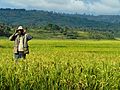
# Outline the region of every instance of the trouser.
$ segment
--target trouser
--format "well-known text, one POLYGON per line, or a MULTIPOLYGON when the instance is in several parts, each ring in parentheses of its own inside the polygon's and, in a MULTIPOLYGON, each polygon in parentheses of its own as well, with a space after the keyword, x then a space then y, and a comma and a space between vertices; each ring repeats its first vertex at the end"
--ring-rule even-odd
POLYGON ((26 58, 26 54, 23 53, 25 52, 17 52, 19 53, 14 53, 14 58, 17 59, 21 58, 25 59, 26 58))

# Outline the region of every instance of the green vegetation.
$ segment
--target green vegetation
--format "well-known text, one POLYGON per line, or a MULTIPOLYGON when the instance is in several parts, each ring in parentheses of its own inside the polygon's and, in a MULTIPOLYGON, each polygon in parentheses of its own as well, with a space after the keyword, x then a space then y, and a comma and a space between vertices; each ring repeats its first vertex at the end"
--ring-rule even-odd
POLYGON ((36 10, 15 9, 10 9, 9 8, 5 9, 0 9, 0 36, 9 36, 15 31, 12 29, 15 29, 19 26, 17 25, 22 25, 27 28, 28 28, 29 32, 33 35, 34 38, 41 39, 98 39, 96 40, 105 39, 111 39, 120 38, 120 19, 119 21, 120 16, 118 15, 101 15, 97 16, 89 15, 82 14, 84 15, 76 14, 68 14, 52 12, 36 10))
POLYGON ((0 39, 0 86, 1 90, 120 90, 120 42, 118 41, 102 41, 82 40, 84 41, 76 40, 33 40, 29 42, 30 46, 30 54, 28 55, 26 60, 19 60, 17 64, 12 58, 13 52, 12 54, 13 43, 5 39, 0 39))
POLYGON ((115 15, 104 15, 96 16, 90 15, 68 14, 60 13, 44 11, 34 10, 16 9, 12 9, 6 8, 8 9, 0 9, 0 90, 120 90, 120 59, 119 61, 120 55, 120 42, 115 40, 115 39, 119 40, 120 34, 120 15, 113 16, 115 15), (13 42, 8 41, 8 37, 15 31, 18 25, 23 25, 32 36, 35 39, 29 42, 30 46, 30 53, 25 60, 20 59, 17 63, 13 59, 13 51, 12 53, 13 46, 13 42), (106 40, 107 41, 103 41, 103 39, 106 40))
MULTIPOLYGON (((96 40, 105 39, 115 39, 114 34, 110 32, 104 31, 100 31, 80 28, 72 28, 59 26, 55 24, 47 24, 49 25, 39 27, 29 28, 25 28, 29 30, 27 31, 36 39, 98 39, 96 40)), ((9 25, 1 24, 0 25, 0 36, 4 37, 2 36, 8 37, 15 32, 15 31, 17 27, 18 26, 13 27, 9 25)))
POLYGON ((120 23, 120 19, 119 21, 120 16, 118 15, 101 15, 97 16, 89 15, 82 14, 84 15, 76 14, 70 14, 58 13, 51 11, 51 12, 39 10, 33 10, 17 9, 0 9, 0 22, 6 23, 12 25, 17 25, 21 24, 27 26, 32 26, 30 27, 45 25, 49 23, 51 23, 56 24, 61 26, 78 27, 90 27, 95 28, 99 27, 100 28, 104 28, 108 30, 112 27, 116 28, 119 27, 120 23))
POLYGON ((9 36, 10 34, 10 32, 11 30, 9 26, 1 23, 0 26, 0 36, 9 36))

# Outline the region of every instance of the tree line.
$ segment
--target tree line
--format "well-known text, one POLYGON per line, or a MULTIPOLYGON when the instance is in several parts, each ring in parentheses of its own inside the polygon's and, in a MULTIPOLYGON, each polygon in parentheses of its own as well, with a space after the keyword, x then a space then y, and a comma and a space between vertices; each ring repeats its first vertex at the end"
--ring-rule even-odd
POLYGON ((77 39, 112 39, 116 37, 120 37, 120 19, 119 21, 120 16, 118 15, 100 15, 98 16, 82 14, 72 14, 58 13, 51 11, 34 10, 16 9, 5 8, 7 9, 0 8, 0 36, 9 36, 14 30, 19 25, 21 25, 28 28, 30 32, 31 33, 37 38, 58 38, 77 39), (47 37, 44 37, 45 35, 47 37), (44 36, 42 36, 43 34, 44 36))

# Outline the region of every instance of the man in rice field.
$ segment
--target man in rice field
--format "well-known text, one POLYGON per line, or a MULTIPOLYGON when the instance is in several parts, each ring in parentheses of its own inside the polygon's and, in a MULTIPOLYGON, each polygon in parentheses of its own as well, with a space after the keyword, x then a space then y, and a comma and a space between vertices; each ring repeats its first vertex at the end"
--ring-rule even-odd
POLYGON ((12 34, 9 38, 10 41, 14 41, 14 58, 17 59, 21 58, 25 59, 26 58, 26 54, 29 54, 29 47, 28 49, 29 45, 28 47, 28 41, 32 39, 32 36, 26 33, 26 29, 25 31, 22 26, 19 26, 18 28, 13 35, 12 34))

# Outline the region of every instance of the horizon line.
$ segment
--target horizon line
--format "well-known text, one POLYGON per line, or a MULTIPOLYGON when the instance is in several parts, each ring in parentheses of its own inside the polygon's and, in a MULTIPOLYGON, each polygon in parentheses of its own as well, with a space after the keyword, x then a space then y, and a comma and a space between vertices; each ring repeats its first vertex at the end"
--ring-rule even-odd
POLYGON ((120 16, 120 14, 101 14, 97 15, 90 13, 92 14, 83 13, 79 13, 75 12, 77 13, 72 13, 62 12, 58 12, 53 10, 49 10, 37 9, 33 9, 19 8, 12 8, 6 7, 8 8, 2 8, 1 6, 0 10, 8 10, 6 9, 11 10, 17 10, 30 11, 38 11, 51 12, 55 13, 62 14, 74 15, 78 15, 91 16, 120 16))

